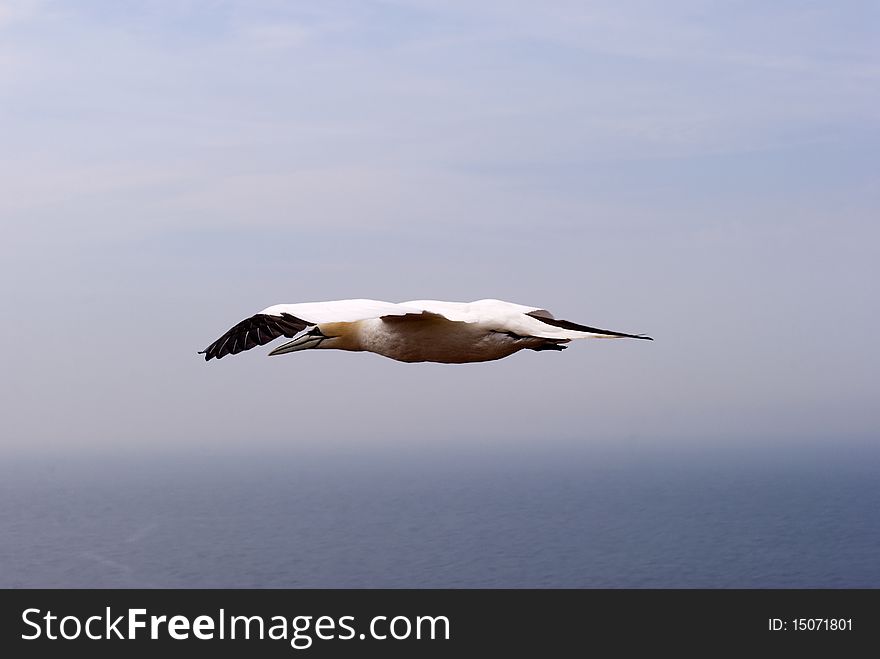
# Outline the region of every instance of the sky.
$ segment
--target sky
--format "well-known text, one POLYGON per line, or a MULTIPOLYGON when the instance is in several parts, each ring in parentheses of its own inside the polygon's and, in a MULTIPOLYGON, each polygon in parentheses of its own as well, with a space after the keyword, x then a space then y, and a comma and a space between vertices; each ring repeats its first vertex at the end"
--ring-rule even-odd
POLYGON ((880 256, 880 7, 874 2, 467 2, 420 0, 373 2, 0 0, 0 315, 0 455, 221 450, 226 447, 385 445, 410 447, 501 442, 772 442, 875 440, 880 423, 877 401, 880 256), (266 359, 267 347, 207 365, 197 353, 233 324, 271 304, 364 297, 384 300, 497 298, 546 308, 573 322, 653 335, 656 341, 584 341, 561 353, 521 353, 501 361, 474 365, 401 364, 373 355, 316 351, 266 359))

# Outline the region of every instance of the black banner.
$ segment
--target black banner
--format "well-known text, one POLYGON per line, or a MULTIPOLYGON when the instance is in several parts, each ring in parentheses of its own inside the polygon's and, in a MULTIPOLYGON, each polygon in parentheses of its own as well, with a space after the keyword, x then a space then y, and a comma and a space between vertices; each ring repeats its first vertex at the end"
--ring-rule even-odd
POLYGON ((572 651, 584 652, 611 647, 620 652, 645 648, 714 651, 719 648, 765 650, 824 649, 837 652, 877 643, 880 591, 872 590, 10 590, 2 591, 2 648, 6 656, 51 656, 86 650, 89 656, 118 656, 134 652, 169 657, 230 650, 253 656, 388 656, 449 656, 478 651, 537 653, 572 651))

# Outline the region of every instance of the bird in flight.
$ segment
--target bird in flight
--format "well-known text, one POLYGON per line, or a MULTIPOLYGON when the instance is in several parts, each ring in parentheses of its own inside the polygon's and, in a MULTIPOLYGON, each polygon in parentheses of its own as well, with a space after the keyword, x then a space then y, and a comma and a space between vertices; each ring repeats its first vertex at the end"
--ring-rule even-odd
POLYGON ((396 303, 364 299, 273 305, 238 323, 202 351, 206 361, 238 353, 283 337, 292 339, 271 351, 268 355, 280 355, 308 349, 333 349, 371 352, 404 362, 470 363, 501 359, 523 349, 562 351, 572 339, 593 338, 631 338, 652 340, 651 337, 606 330, 557 319, 547 310, 491 299, 465 303, 425 300, 396 303))

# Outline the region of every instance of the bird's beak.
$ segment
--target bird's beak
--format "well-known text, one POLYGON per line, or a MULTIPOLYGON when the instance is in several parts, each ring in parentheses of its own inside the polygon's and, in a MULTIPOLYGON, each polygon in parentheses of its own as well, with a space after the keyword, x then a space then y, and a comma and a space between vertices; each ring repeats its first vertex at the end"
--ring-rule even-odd
POLYGON ((296 336, 290 341, 274 349, 268 353, 269 357, 318 347, 327 337, 320 332, 317 327, 312 327, 302 332, 296 336))

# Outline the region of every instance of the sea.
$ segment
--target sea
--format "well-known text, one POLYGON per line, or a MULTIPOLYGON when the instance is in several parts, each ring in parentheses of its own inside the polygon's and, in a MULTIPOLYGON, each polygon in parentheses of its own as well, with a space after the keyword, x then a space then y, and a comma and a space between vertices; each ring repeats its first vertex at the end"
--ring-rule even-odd
POLYGON ((768 442, 601 442, 539 438, 532 441, 378 446, 365 439, 331 448, 260 448, 255 442, 242 442, 246 449, 100 453, 11 457, 0 462, 0 588, 198 588, 880 588, 880 451, 876 442, 846 443, 830 440, 778 445, 768 442))

